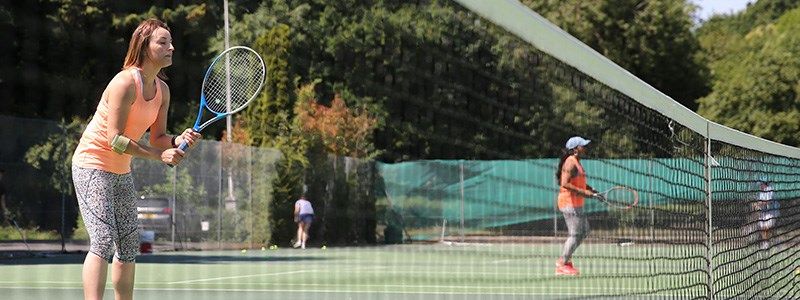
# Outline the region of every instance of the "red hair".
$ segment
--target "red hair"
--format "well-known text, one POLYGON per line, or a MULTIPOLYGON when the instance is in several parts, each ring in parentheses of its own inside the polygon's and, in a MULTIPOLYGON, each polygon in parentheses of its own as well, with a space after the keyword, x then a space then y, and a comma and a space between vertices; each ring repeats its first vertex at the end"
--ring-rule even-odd
MULTIPOLYGON (((132 67, 136 67, 141 68, 144 62, 148 52, 144 50, 149 44, 152 34, 159 28, 163 28, 170 32, 170 29, 166 23, 155 18, 151 18, 140 23, 133 33, 129 45, 122 70, 132 67)), ((165 80, 168 78, 162 68, 157 75, 160 79, 165 80)))

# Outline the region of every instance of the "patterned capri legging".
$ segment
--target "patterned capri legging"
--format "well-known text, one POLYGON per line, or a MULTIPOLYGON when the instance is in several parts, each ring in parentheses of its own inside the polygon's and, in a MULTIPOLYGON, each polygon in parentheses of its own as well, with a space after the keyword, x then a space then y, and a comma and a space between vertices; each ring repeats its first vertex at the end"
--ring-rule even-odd
POLYGON ((101 170, 83 168, 72 166, 72 176, 82 217, 90 238, 90 252, 110 262, 114 255, 121 263, 133 263, 139 252, 139 242, 137 212, 132 174, 116 174, 101 170))

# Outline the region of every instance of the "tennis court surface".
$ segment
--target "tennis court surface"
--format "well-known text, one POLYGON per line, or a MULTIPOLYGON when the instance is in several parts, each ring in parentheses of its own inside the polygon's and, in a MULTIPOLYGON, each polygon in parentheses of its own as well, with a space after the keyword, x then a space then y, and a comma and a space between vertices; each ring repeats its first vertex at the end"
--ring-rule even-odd
MULTIPOLYGON (((515 244, 464 243, 433 243, 358 247, 341 247, 269 250, 251 249, 244 253, 240 250, 164 252, 140 256, 137 262, 135 296, 139 299, 432 299, 578 299, 602 296, 619 299, 654 299, 683 298, 687 295, 704 293, 706 287, 701 285, 685 287, 687 282, 700 282, 707 275, 691 266, 693 260, 673 261, 657 259, 664 254, 675 251, 703 253, 700 249, 639 245, 589 244, 579 251, 574 263, 584 272, 581 276, 567 277, 554 275, 554 262, 562 246, 557 243, 515 244)), ((0 291, 6 299, 82 299, 80 271, 84 253, 38 255, 34 257, 0 259, 0 291)), ((786 255, 771 251, 764 265, 771 265, 780 281, 795 281, 794 268, 785 268, 786 255), (782 271, 790 276, 779 276, 782 271)), ((796 297, 797 290, 793 289, 784 296, 796 297)), ((113 296, 109 281, 106 299, 113 296)), ((695 262, 702 265, 702 258, 698 257, 695 262)), ((741 296, 759 298, 753 294, 741 296)))
MULTIPOLYGON (((352 157, 290 149, 309 161, 303 168, 282 148, 267 148, 205 139, 174 169, 160 162, 134 158, 131 168, 138 198, 163 200, 138 207, 141 229, 157 251, 138 257, 134 292, 137 299, 626 299, 800 299, 800 148, 765 140, 704 118, 637 77, 516 0, 445 0, 441 1, 390 1, 364 10, 355 31, 340 30, 347 39, 323 37, 332 44, 298 43, 291 54, 271 53, 265 61, 296 62, 287 69, 314 69, 306 79, 316 80, 317 72, 333 75, 323 85, 336 86, 339 80, 364 77, 343 86, 367 103, 374 99, 387 109, 386 129, 378 137, 386 147, 368 155, 352 157), (562 207, 556 202, 562 193, 563 164, 570 155, 579 155, 585 172, 587 198, 562 207), (313 204, 314 218, 307 250, 290 249, 297 230, 293 216, 294 203, 303 192, 313 204), (608 205, 596 197, 619 187, 635 192, 634 205, 608 205), (580 276, 554 275, 558 257, 573 261, 580 276), (564 143, 576 135, 591 140, 585 156, 564 143), (563 249, 570 234, 583 240, 572 256, 563 249), (306 56, 306 50, 318 46, 324 51, 306 56)), ((72 253, 40 248, 44 242, 18 243, 6 251, 0 241, 0 299, 82 299, 81 270, 87 247, 72 253)), ((28 214, 60 228, 58 236, 35 237, 31 220, 4 230, 7 240, 88 241, 72 190, 60 184, 70 182, 68 166, 38 169, 15 161, 9 174, 10 197, 41 206, 28 214)), ((0 139, 31 147, 75 142, 67 133, 67 124, 0 116, 0 131, 0 139)), ((321 13, 319 22, 336 22, 325 11, 300 7, 276 11, 275 20, 296 20, 294 13, 321 13)), ((264 96, 260 108, 273 107, 272 100, 300 98, 303 88, 295 95, 264 96)), ((277 136, 274 141, 302 144, 298 130, 277 136)), ((261 44, 259 37, 243 30, 241 44, 261 44)), ((274 29, 304 32, 295 23, 278 23, 274 29)), ((265 14, 243 14, 236 19, 261 20, 265 14)), ((281 34, 263 32, 266 45, 281 34)), ((344 7, 373 1, 344 1, 344 7)), ((110 282, 105 299, 114 298, 110 282)), ((189 70, 176 70, 179 79, 189 70)), ((284 86, 269 79, 270 87, 284 86)))

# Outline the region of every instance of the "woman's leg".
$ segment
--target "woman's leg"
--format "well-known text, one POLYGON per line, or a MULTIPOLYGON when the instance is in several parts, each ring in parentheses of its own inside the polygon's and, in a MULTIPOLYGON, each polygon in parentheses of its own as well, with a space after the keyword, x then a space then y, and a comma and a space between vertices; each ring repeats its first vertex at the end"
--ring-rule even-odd
POLYGON ((568 228, 569 236, 565 242, 562 254, 562 260, 565 264, 570 261, 572 255, 588 234, 590 228, 586 216, 583 212, 582 207, 565 207, 560 209, 561 210, 568 228))
POLYGON ((130 174, 120 176, 118 197, 114 198, 117 218, 116 221, 117 239, 115 242, 117 246, 117 251, 112 266, 112 280, 114 287, 116 300, 129 300, 133 298, 134 283, 135 277, 135 260, 139 252, 140 241, 139 237, 137 211, 134 185, 132 177, 130 174))
POLYGON ((303 233, 302 238, 302 242, 301 247, 304 248, 305 248, 306 242, 308 238, 308 233, 311 223, 312 222, 302 222, 302 231, 303 233))
POLYGON ((108 261, 114 254, 114 242, 116 238, 116 221, 113 202, 115 178, 113 174, 97 170, 77 168, 73 166, 72 171, 74 185, 80 210, 90 241, 90 247, 82 268, 82 278, 84 290, 84 298, 88 300, 103 299, 107 277, 108 261))
POLYGON ((83 265, 82 274, 82 278, 84 293, 84 300, 102 300, 104 294, 107 275, 108 262, 104 259, 91 252, 88 252, 83 265))
POLYGON ((135 262, 123 263, 116 259, 115 259, 112 266, 112 281, 114 285, 115 295, 115 300, 129 300, 133 299, 133 295, 135 274, 135 262))
POLYGON ((296 240, 293 246, 295 248, 296 248, 300 247, 302 243, 303 231, 303 223, 302 221, 298 221, 297 226, 296 240))

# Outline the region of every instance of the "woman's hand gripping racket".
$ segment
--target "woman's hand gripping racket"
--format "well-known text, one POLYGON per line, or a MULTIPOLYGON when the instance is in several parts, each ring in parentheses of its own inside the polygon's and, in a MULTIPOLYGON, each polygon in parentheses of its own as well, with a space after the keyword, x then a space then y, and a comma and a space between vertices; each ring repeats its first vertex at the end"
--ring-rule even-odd
POLYGON ((612 207, 622 209, 629 209, 637 204, 639 199, 637 191, 631 188, 623 186, 616 186, 612 188, 605 191, 593 194, 593 198, 594 197, 612 207))
MULTIPOLYGON (((236 46, 226 50, 216 57, 207 71, 203 81, 200 100, 201 102, 197 119, 192 129, 196 132, 199 132, 212 123, 242 110, 254 100, 259 93, 265 80, 265 64, 260 55, 250 48, 242 46, 236 46), (213 118, 201 124, 204 107, 216 115, 213 118)), ((178 148, 182 150, 186 150, 187 142, 183 141, 178 148)))

